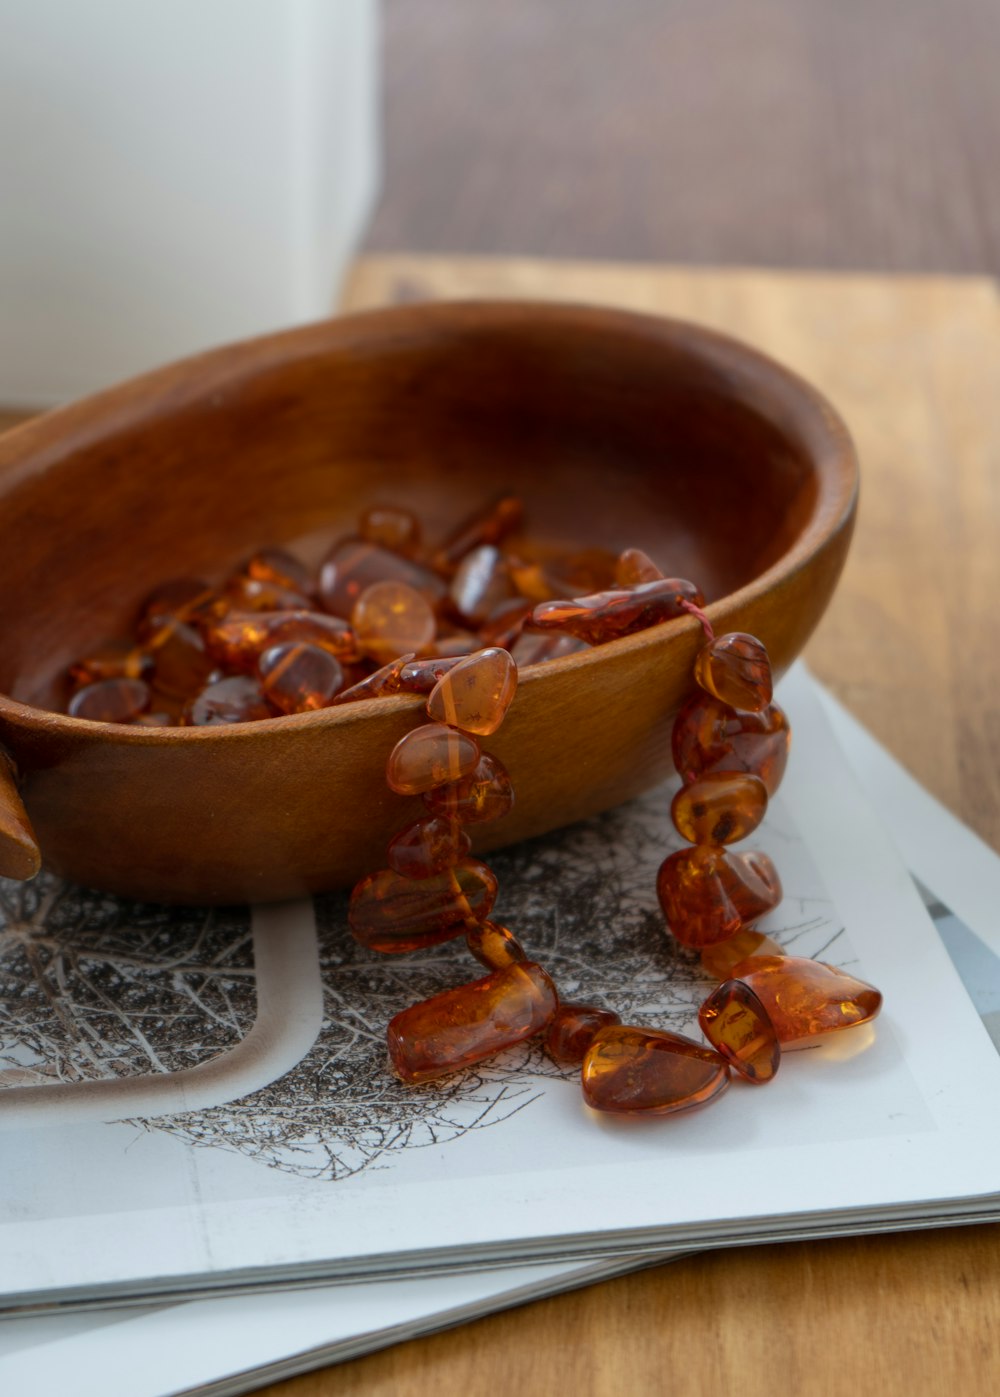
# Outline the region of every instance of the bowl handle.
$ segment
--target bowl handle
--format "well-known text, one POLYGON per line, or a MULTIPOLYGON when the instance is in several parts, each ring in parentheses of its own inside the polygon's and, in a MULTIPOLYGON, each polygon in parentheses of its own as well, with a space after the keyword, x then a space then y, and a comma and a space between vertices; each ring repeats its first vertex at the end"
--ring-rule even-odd
POLYGON ((13 761, 4 750, 0 747, 0 875, 21 880, 33 878, 41 868, 41 852, 35 835, 17 790, 16 771, 13 761))

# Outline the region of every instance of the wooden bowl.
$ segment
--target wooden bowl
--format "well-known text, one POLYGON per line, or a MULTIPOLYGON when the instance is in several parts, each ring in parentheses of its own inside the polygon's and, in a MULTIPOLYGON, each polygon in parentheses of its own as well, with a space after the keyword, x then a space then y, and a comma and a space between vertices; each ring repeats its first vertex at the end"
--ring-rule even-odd
MULTIPOLYGON (((644 548, 667 570, 701 584, 716 631, 749 630, 765 641, 778 673, 796 656, 824 610, 844 561, 856 508, 857 464, 850 437, 834 410, 806 383, 753 349, 693 325, 605 309, 510 303, 414 305, 367 313, 230 346, 173 365, 29 423, 0 438, 0 692, 0 737, 15 774, 0 773, 0 870, 18 878, 36 872, 40 845, 46 866, 78 882, 130 896, 197 904, 274 899, 341 886, 384 864, 385 842, 422 807, 389 793, 382 774, 390 747, 424 716, 420 698, 397 697, 233 727, 148 729, 94 723, 43 710, 58 674, 91 645, 127 629, 138 602, 157 582, 188 573, 217 576, 259 544, 350 532, 362 508, 378 500, 412 507, 432 539, 502 489, 525 497, 531 536, 565 544, 644 548)), ((525 672, 504 728, 487 743, 513 774, 518 806, 504 821, 475 829, 479 851, 536 835, 624 801, 669 775, 671 717, 692 686, 691 669, 703 633, 686 618, 525 672)))

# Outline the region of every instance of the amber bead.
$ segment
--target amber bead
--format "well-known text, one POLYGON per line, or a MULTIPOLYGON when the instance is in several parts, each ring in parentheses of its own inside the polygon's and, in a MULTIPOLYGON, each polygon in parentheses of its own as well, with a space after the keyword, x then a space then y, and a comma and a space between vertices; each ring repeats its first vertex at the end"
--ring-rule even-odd
POLYGON ((661 865, 657 880, 657 893, 671 933, 682 944, 699 949, 737 934, 776 906, 781 899, 781 887, 772 863, 766 856, 758 854, 735 854, 716 846, 701 846, 671 854, 661 865))
POLYGON ((695 584, 682 579, 664 578, 627 590, 613 590, 571 600, 546 602, 535 607, 531 623, 540 628, 559 629, 595 645, 637 632, 670 619, 687 614, 680 602, 689 601, 700 606, 705 600, 695 584))
POLYGON ((480 626, 477 635, 482 646, 496 646, 509 650, 521 634, 533 608, 531 601, 521 597, 514 597, 506 600, 498 605, 480 626))
POLYGON ((404 795, 416 795, 457 780, 474 772, 480 757, 479 744, 472 735, 435 723, 429 723, 406 734, 391 751, 386 768, 386 778, 391 790, 404 795))
POLYGON ((225 593, 229 611, 235 613, 265 611, 309 610, 313 602, 308 594, 285 586, 275 581, 258 579, 239 574, 227 583, 225 593))
POLYGON ((328 706, 344 682, 343 668, 334 655, 316 645, 291 642, 271 647, 260 658, 258 668, 262 690, 270 704, 285 714, 313 711, 328 706))
POLYGON ((508 929, 489 920, 466 930, 466 944, 472 955, 489 970, 500 969, 516 963, 527 961, 528 956, 517 940, 508 929))
POLYGON ((513 589, 504 557, 496 547, 488 544, 475 548, 465 556, 457 568, 449 588, 449 595, 454 612, 466 624, 476 626, 482 624, 501 603, 511 598, 513 589))
POLYGON ((584 1101, 594 1109, 615 1113, 670 1114, 708 1103, 726 1089, 730 1078, 727 1064, 720 1054, 681 1035, 659 1030, 613 1025, 599 1031, 586 1054, 581 1071, 584 1101))
POLYGON ((569 635, 561 635, 555 632, 544 634, 536 634, 523 632, 512 645, 510 652, 520 671, 534 664, 544 663, 567 655, 579 653, 587 650, 591 647, 585 642, 569 635))
POLYGON ((630 548, 623 551, 616 561, 615 580, 619 587, 629 588, 660 579, 665 575, 642 549, 630 548))
POLYGON ((703 647, 695 660, 694 677, 700 687, 722 702, 738 709, 760 712, 772 702, 772 676, 769 658, 763 644, 752 635, 737 632, 720 636, 703 647))
POLYGON ((757 956, 779 956, 784 954, 782 947, 765 933, 750 929, 738 933, 722 942, 704 947, 700 957, 702 966, 709 975, 721 982, 731 978, 733 967, 742 961, 757 956))
POLYGON ((369 509, 362 515, 359 526, 359 536, 365 541, 408 557, 415 557, 419 551, 421 540, 421 526, 416 516, 410 510, 387 506, 376 506, 369 509))
POLYGON ((533 605, 554 600, 572 590, 566 579, 552 572, 543 563, 529 562, 515 558, 508 560, 508 571, 512 584, 520 597, 533 605))
POLYGON ((770 798, 774 795, 784 774, 790 743, 790 731, 786 715, 775 702, 759 712, 737 710, 704 693, 697 693, 683 706, 676 716, 672 732, 672 748, 675 765, 684 782, 690 782, 712 771, 748 771, 763 780, 770 798))
POLYGON ((275 645, 293 642, 310 643, 327 650, 341 661, 351 661, 356 655, 354 636, 349 625, 340 618, 313 611, 277 611, 232 616, 206 629, 205 634, 207 647, 215 659, 227 670, 254 670, 261 655, 275 645))
POLYGON ((126 723, 133 719, 149 706, 151 695, 149 686, 142 679, 124 678, 115 678, 94 682, 78 689, 70 699, 67 710, 70 716, 95 721, 115 723, 126 723))
POLYGON ((415 658, 412 654, 400 656, 395 660, 339 692, 332 701, 332 706, 395 694, 401 690, 400 677, 407 664, 415 658))
POLYGON ((426 648, 425 655, 430 658, 452 658, 457 659, 464 658, 481 647, 481 643, 475 634, 463 631, 439 636, 426 648))
POLYGON ((467 657, 443 675, 427 699, 426 710, 432 720, 479 735, 491 735, 499 728, 514 697, 517 686, 517 669, 508 652, 499 648, 487 648, 467 657))
POLYGON ((322 603, 327 611, 344 618, 350 617, 355 604, 363 592, 374 583, 389 581, 402 583, 419 592, 436 608, 447 592, 444 582, 428 569, 384 547, 355 538, 341 540, 331 551, 320 569, 319 592, 322 603))
POLYGON ((85 658, 75 661, 70 667, 68 673, 71 684, 79 686, 109 679, 122 678, 139 679, 148 677, 152 667, 151 657, 128 640, 112 640, 92 650, 85 658))
POLYGON ((768 799, 766 787, 760 778, 745 772, 712 772, 678 790, 671 804, 671 817, 678 832, 691 843, 729 844, 745 838, 757 828, 766 814, 768 799))
POLYGON ((430 694, 444 674, 448 673, 469 656, 463 654, 459 656, 428 656, 416 658, 410 655, 399 671, 399 689, 404 692, 423 694, 430 694))
POLYGON ((620 1016, 613 1011, 592 1005, 562 1001, 549 1026, 545 1042, 546 1049, 551 1056, 561 1062, 582 1063, 598 1032, 604 1028, 621 1024, 620 1016))
POLYGON ((711 1044, 742 1077, 756 1084, 762 1084, 772 1079, 780 1064, 781 1050, 775 1029, 760 999, 743 980, 730 979, 717 987, 701 1006, 698 1017, 701 1029, 711 1044))
POLYGON ((310 571, 303 562, 286 550, 273 547, 265 547, 258 550, 242 564, 240 571, 252 580, 264 583, 271 583, 309 597, 313 590, 313 581, 310 571))
POLYGON ((364 946, 382 953, 405 953, 453 938, 473 924, 483 921, 489 916, 498 888, 496 877, 486 864, 474 859, 465 859, 443 872, 419 879, 407 878, 391 869, 380 870, 362 879, 354 888, 349 904, 348 921, 355 939, 364 946))
POLYGON ((136 626, 137 633, 142 637, 158 630, 171 621, 186 620, 201 616, 207 611, 214 611, 220 604, 219 593, 202 580, 194 578, 178 578, 163 583, 149 594, 142 605, 136 626))
POLYGON ((435 552, 432 560, 435 568, 444 573, 451 573, 468 553, 481 545, 495 545, 519 527, 524 515, 523 501, 514 496, 504 496, 463 520, 452 532, 435 552))
POLYGON ((239 675, 221 679, 209 685, 189 703, 186 713, 186 719, 192 726, 202 726, 255 721, 273 716, 257 680, 249 676, 239 675))
POLYGON ((465 858, 470 848, 470 840, 459 824, 444 817, 426 817, 416 821, 399 832, 390 842, 387 849, 387 862, 392 870, 408 878, 421 879, 442 872, 465 858))
POLYGON ((466 823, 482 823, 501 819, 513 809, 515 799, 513 784, 503 764, 494 755, 483 753, 471 774, 457 781, 428 791, 424 794, 424 803, 432 812, 466 823))
POLYGON ((434 612, 424 596, 407 584, 394 581, 373 583, 360 594, 351 613, 351 622, 359 652, 384 665, 404 653, 421 654, 434 639, 436 627, 434 612))
POLYGON ((151 681, 162 693, 186 699, 199 692, 210 679, 217 668, 216 660, 209 652, 200 633, 193 625, 173 619, 147 638, 147 646, 153 662, 151 681))
POLYGON ((764 1006, 783 1049, 788 1050, 811 1047, 828 1037, 874 1020, 882 1007, 882 995, 876 988, 834 966, 801 957, 752 957, 733 967, 732 976, 748 985, 764 1006))

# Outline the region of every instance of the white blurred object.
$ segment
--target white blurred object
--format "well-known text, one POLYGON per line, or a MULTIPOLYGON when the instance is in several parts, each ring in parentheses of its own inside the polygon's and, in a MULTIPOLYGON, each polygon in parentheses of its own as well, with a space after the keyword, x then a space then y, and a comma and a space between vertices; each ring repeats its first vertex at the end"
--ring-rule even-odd
POLYGON ((331 311, 340 281, 370 212, 379 175, 377 0, 0 0, 0 404, 48 406, 209 345, 320 317, 331 311))

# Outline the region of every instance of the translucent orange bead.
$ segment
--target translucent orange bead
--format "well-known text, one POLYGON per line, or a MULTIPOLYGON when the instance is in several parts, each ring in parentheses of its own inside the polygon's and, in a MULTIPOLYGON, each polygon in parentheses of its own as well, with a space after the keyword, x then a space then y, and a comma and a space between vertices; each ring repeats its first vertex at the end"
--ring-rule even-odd
POLYGON ((68 670, 70 681, 75 687, 108 679, 123 678, 139 679, 148 677, 152 667, 152 661, 148 654, 126 640, 112 640, 92 650, 85 658, 75 661, 68 670))
POLYGON ((467 655, 458 656, 435 656, 416 658, 411 655, 401 669, 399 676, 399 689, 405 692, 428 694, 434 689, 441 677, 449 672, 465 659, 467 655))
POLYGON ((405 877, 418 879, 442 872, 465 858, 469 851, 471 841, 458 824, 443 817, 425 817, 404 828, 390 842, 387 849, 387 861, 391 869, 405 877))
POLYGON ((387 506, 376 506, 369 509, 362 515, 359 526, 359 536, 365 541, 408 557, 414 557, 418 553, 421 540, 421 529, 419 521, 413 513, 405 509, 387 506))
POLYGON ((386 768, 387 783, 393 791, 405 795, 419 794, 458 780, 474 771, 480 758, 479 744, 473 736, 436 723, 429 723, 406 734, 391 751, 386 768))
POLYGON ((98 681, 87 685, 77 690, 70 699, 67 710, 70 716, 102 722, 126 723, 133 719, 149 706, 151 695, 149 687, 142 679, 116 678, 98 681))
POLYGON ((720 981, 730 979, 734 965, 755 956, 780 956, 784 954, 782 947, 765 933, 755 930, 744 930, 720 943, 705 947, 701 952, 700 958, 702 966, 709 975, 720 981))
POLYGON ((463 520, 436 551, 433 557, 433 566, 446 574, 451 572, 470 551, 482 545, 495 545, 518 528, 523 520, 524 511, 523 502, 515 496, 505 496, 463 520))
POLYGON ((209 685, 189 703, 186 712, 186 721, 193 726, 203 726, 256 721, 274 716, 265 699, 259 683, 249 676, 240 675, 221 679, 209 685))
POLYGON ((675 939, 687 946, 700 948, 736 935, 777 905, 781 897, 781 886, 772 862, 762 854, 735 854, 717 846, 699 846, 672 854, 661 864, 657 880, 657 893, 669 928, 675 939))
POLYGON ((494 609, 513 595, 513 588, 504 557, 496 547, 486 543, 474 549, 466 555, 458 566, 449 588, 451 603, 457 616, 468 625, 477 626, 484 622, 494 609))
POLYGON ((528 956, 511 932, 507 928, 488 920, 476 926, 469 928, 466 932, 466 944, 472 955, 489 970, 501 969, 513 964, 528 961, 528 956))
POLYGON ((152 682, 160 692, 178 697, 186 698, 198 693, 216 671, 217 663, 208 650, 201 634, 193 625, 175 619, 166 623, 157 631, 149 636, 146 643, 152 660, 152 682))
POLYGON ((382 665, 404 653, 420 654, 434 639, 436 627, 435 615, 429 603, 418 591, 404 583, 393 581, 373 583, 360 594, 351 613, 351 622, 359 651, 382 665))
POLYGON ((407 1084, 420 1083, 469 1067, 541 1033, 555 1011, 558 999, 554 985, 544 970, 532 961, 497 970, 483 978, 439 994, 396 1015, 388 1024, 387 1039, 390 1063, 395 1074, 407 1084))
POLYGON ((586 1054, 581 1071, 584 1101, 594 1109, 615 1113, 670 1114, 708 1103, 724 1091, 729 1084, 729 1069, 720 1054, 679 1034, 626 1026, 610 1026, 599 1031, 586 1054))
POLYGON ((231 612, 310 610, 312 603, 309 595, 272 580, 262 580, 238 574, 226 584, 225 595, 231 612))
POLYGON ((240 571, 253 580, 264 583, 271 583, 309 597, 313 590, 313 581, 310 571, 303 562, 286 550, 273 547, 266 547, 258 550, 242 564, 240 571))
POLYGON ((660 579, 665 575, 642 549, 631 548, 623 551, 617 561, 614 579, 619 587, 632 587, 660 579))
POLYGON ((580 1063, 584 1058, 598 1032, 607 1027, 621 1024, 620 1016, 613 1011, 592 1005, 568 1002, 562 1002, 549 1026, 545 1042, 546 1051, 558 1061, 580 1063))
POLYGON ((683 579, 666 578, 626 590, 614 590, 572 600, 544 602, 534 608, 531 624, 540 628, 559 629, 595 645, 637 632, 670 619, 687 614, 680 603, 683 599, 702 606, 705 598, 694 584, 683 579))
POLYGON ((760 641, 747 633, 730 633, 717 638, 702 648, 695 661, 694 676, 700 687, 722 702, 735 708, 758 712, 768 707, 772 698, 772 672, 767 651, 760 641))
POLYGON ((790 743, 790 731, 786 715, 775 702, 759 712, 737 710, 706 694, 697 693, 683 706, 675 718, 672 733, 672 747, 675 766, 685 782, 690 782, 712 771, 746 771, 762 778, 770 797, 774 795, 784 774, 790 743))
POLYGON ((442 676, 427 699, 426 710, 432 720, 480 735, 490 735, 499 728, 514 697, 517 686, 517 669, 508 652, 499 648, 487 648, 467 657, 442 676))
POLYGON ((483 823, 501 819, 513 809, 515 798, 511 778, 498 758, 488 753, 483 753, 471 774, 457 781, 428 791, 424 794, 424 803, 430 811, 464 823, 483 823))
POLYGON ((774 1027, 760 999, 744 981, 730 980, 717 987, 701 1006, 698 1017, 703 1032, 711 1044, 742 1077, 755 1084, 762 1084, 774 1078, 780 1064, 781 1050, 774 1027))
POLYGON ((335 656, 315 645, 291 642, 272 647, 263 653, 257 665, 262 689, 269 702, 282 713, 289 714, 313 711, 326 707, 342 686, 344 679, 343 668, 335 656))
POLYGON ((400 657, 371 674, 339 692, 332 701, 331 706, 395 694, 401 690, 400 677, 406 665, 414 659, 414 655, 408 654, 400 657))
POLYGON ((535 634, 523 632, 512 645, 510 652, 520 671, 531 665, 542 663, 568 655, 582 652, 591 648, 587 643, 572 636, 555 633, 535 634))
POLYGON ((799 957, 753 957, 734 966, 732 976, 750 987, 765 1008, 783 1049, 788 1050, 811 1047, 829 1037, 874 1020, 882 1007, 882 995, 876 988, 831 965, 799 957))
POLYGON ((226 669, 253 671, 262 653, 276 645, 289 642, 311 643, 327 650, 341 661, 350 661, 356 657, 354 634, 349 625, 340 618, 313 611, 277 611, 231 616, 205 630, 206 645, 213 657, 226 669))
POLYGON ((165 582, 152 591, 143 602, 137 622, 137 632, 141 637, 158 630, 171 621, 186 620, 216 610, 221 604, 218 592, 202 580, 194 578, 180 578, 165 582))
POLYGON ((446 584, 427 568, 381 546, 355 538, 348 538, 334 546, 320 570, 319 592, 322 603, 327 611, 344 618, 350 617, 355 604, 365 589, 377 582, 391 581, 402 583, 419 592, 436 608, 446 594, 446 584))
POLYGON ((745 772, 712 772, 678 790, 671 804, 671 817, 678 832, 692 843, 730 844, 745 838, 757 828, 765 816, 768 803, 767 789, 760 778, 745 772))
POLYGON ((480 625, 478 632, 479 641, 484 646, 496 646, 508 650, 522 633, 525 624, 531 614, 532 604, 529 600, 519 597, 506 600, 493 610, 485 622, 480 625))
POLYGON ((407 878, 390 869, 379 870, 363 879, 355 886, 350 899, 348 919, 352 934, 359 943, 380 953, 404 953, 430 946, 451 938, 488 917, 497 893, 497 879, 487 865, 475 859, 467 859, 442 872, 420 879, 407 878))

